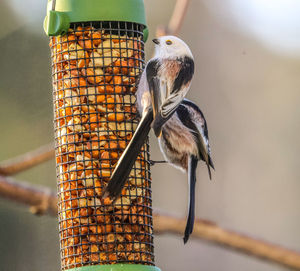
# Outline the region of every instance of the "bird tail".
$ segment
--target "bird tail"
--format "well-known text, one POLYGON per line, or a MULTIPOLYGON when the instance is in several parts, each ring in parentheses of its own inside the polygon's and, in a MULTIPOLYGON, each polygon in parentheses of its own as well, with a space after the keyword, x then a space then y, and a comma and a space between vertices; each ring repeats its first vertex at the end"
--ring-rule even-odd
POLYGON ((108 196, 114 201, 121 193, 123 187, 127 179, 134 164, 142 146, 144 143, 151 128, 151 124, 153 120, 153 113, 151 108, 143 116, 131 140, 126 148, 122 154, 113 172, 110 180, 102 196, 104 198, 108 196))
POLYGON ((189 191, 189 204, 188 217, 186 226, 183 241, 184 239, 184 244, 186 244, 188 240, 190 235, 193 231, 195 216, 195 195, 196 175, 196 170, 198 162, 198 160, 195 156, 191 156, 189 159, 188 171, 189 191))
POLYGON ((206 163, 208 170, 208 172, 210 180, 212 179, 211 170, 211 168, 215 170, 215 168, 212 160, 209 154, 208 156, 208 161, 206 163))

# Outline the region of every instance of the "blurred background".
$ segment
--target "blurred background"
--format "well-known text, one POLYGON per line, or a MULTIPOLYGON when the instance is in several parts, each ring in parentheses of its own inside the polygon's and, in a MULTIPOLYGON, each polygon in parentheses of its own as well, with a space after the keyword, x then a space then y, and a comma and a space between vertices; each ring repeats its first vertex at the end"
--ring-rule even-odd
MULTIPOLYGON (((209 181, 206 168, 203 164, 198 167, 197 199, 196 212, 198 217, 216 222, 221 226, 280 244, 300 251, 300 196, 299 139, 300 123, 300 2, 296 0, 243 0, 192 0, 179 36, 190 45, 196 60, 196 74, 188 97, 200 106, 207 118, 213 158, 216 170, 213 174, 213 181, 209 181)), ((1 0, 0 5, 0 98, 1 142, 0 161, 16 156, 53 140, 53 121, 50 68, 50 54, 47 37, 41 29, 46 8, 46 0, 1 0)), ((31 214, 28 209, 0 198, 0 270, 11 271, 59 270, 59 248, 57 222, 55 218, 46 216, 38 217, 31 214)), ((285 269, 200 241, 192 240, 184 247, 181 236, 165 235, 155 237, 156 264, 164 271, 180 271, 187 267, 190 271, 203 270, 215 271, 222 270, 265 271, 285 269)), ((187 176, 167 165, 155 165, 152 170, 154 207, 178 216, 186 216, 187 206, 187 176)), ((171 15, 175 2, 171 0, 145 0, 151 40, 158 25, 166 25, 171 15)), ((54 160, 17 175, 17 179, 56 188, 54 160)), ((155 137, 151 134, 151 159, 162 159, 155 137)), ((147 58, 152 55, 153 44, 148 41, 146 50, 147 58)))

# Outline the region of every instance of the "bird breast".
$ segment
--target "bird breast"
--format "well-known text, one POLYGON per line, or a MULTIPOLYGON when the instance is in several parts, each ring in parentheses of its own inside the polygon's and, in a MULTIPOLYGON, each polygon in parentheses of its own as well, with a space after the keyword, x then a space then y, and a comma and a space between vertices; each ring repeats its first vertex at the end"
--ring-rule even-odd
POLYGON ((162 128, 162 135, 159 140, 161 150, 167 160, 176 166, 184 170, 187 170, 188 162, 188 157, 191 155, 198 157, 198 150, 195 141, 194 137, 190 131, 180 122, 180 121, 175 114, 162 128))

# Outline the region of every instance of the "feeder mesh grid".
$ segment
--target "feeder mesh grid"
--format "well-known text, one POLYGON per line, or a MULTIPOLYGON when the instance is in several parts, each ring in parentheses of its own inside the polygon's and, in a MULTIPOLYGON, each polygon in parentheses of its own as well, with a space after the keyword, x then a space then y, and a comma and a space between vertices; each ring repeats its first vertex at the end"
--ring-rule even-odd
POLYGON ((135 23, 108 22, 74 23, 66 35, 51 38, 50 43, 52 63, 54 114, 58 192, 58 212, 62 270, 88 265, 123 263, 134 263, 154 265, 152 226, 151 187, 149 164, 149 145, 145 143, 119 199, 113 205, 109 198, 101 199, 101 195, 110 178, 114 166, 129 142, 139 121, 135 103, 136 84, 144 65, 143 26, 135 23))

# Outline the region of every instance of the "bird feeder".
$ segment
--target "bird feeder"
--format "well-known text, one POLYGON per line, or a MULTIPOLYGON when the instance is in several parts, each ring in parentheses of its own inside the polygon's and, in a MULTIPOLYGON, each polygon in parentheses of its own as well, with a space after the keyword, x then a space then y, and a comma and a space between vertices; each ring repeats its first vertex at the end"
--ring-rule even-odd
POLYGON ((120 198, 114 203, 108 198, 101 197, 119 158, 129 142, 139 121, 135 100, 138 78, 144 66, 144 43, 147 37, 143 0, 56 0, 56 3, 49 0, 47 14, 44 24, 45 31, 50 37, 52 69, 55 139, 58 197, 58 213, 61 260, 62 270, 84 271, 107 270, 123 270, 158 271, 154 264, 152 225, 152 212, 149 152, 148 142, 145 143, 136 161, 120 198))

